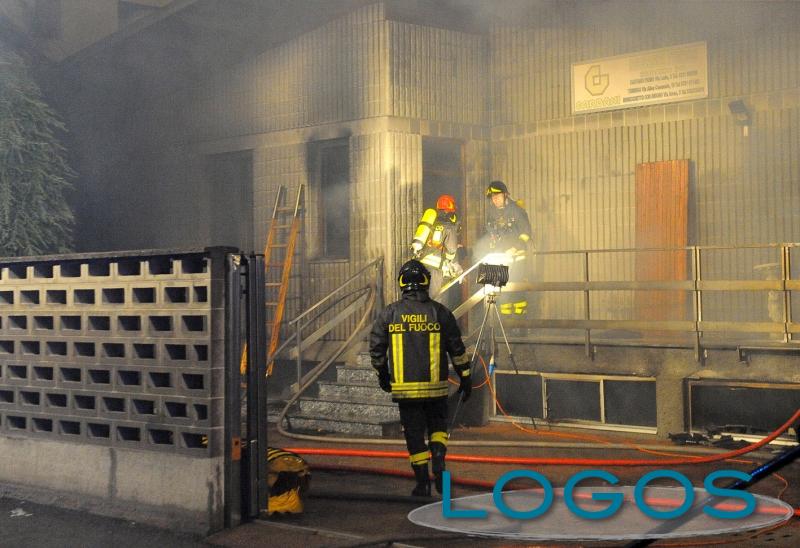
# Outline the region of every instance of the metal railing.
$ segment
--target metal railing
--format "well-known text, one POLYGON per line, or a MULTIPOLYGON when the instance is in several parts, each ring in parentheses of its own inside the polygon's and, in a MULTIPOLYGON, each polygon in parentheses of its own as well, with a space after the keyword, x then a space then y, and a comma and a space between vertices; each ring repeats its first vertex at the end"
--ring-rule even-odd
MULTIPOLYGON (((614 249, 540 252, 529 254, 528 264, 544 265, 560 256, 580 263, 579 279, 568 281, 530 281, 509 283, 504 289, 504 293, 523 292, 560 292, 579 293, 582 297, 582 317, 566 319, 532 318, 530 313, 523 319, 510 319, 511 326, 542 329, 583 330, 587 355, 591 355, 593 330, 620 330, 642 332, 680 332, 692 335, 696 359, 703 361, 702 338, 706 333, 724 333, 733 334, 752 333, 769 334, 777 338, 769 343, 771 347, 793 348, 798 345, 792 334, 800 333, 800 324, 792 320, 792 291, 800 290, 800 279, 792 275, 792 250, 800 247, 800 243, 735 246, 695 246, 680 248, 614 249), (684 292, 688 317, 683 319, 600 319, 604 310, 592 305, 593 299, 600 292, 684 292), (686 279, 592 279, 593 260, 605 254, 632 254, 637 257, 644 253, 682 254, 686 263, 686 279), (720 319, 705 319, 706 302, 710 294, 719 294, 723 292, 768 292, 770 322, 739 320, 731 316, 720 319), (750 250, 754 256, 769 256, 770 263, 751 266, 732 260, 714 270, 726 270, 708 277, 704 276, 704 263, 708 261, 708 256, 715 253, 741 253, 750 250), (772 271, 772 279, 756 279, 753 273, 762 267, 772 271), (750 278, 741 276, 743 272, 751 274, 750 278)), ((483 299, 482 288, 478 288, 468 299, 454 310, 455 317, 464 316, 483 299)), ((629 277, 636 277, 636 267, 628 264, 629 277)), ((465 271, 464 282, 468 282, 465 271)))
POLYGON ((293 335, 285 340, 269 358, 271 360, 281 355, 295 359, 297 383, 297 390, 302 390, 305 384, 302 371, 302 355, 303 351, 322 339, 334 329, 352 315, 368 301, 371 290, 376 294, 376 309, 381 306, 383 289, 383 257, 371 261, 350 277, 332 292, 288 322, 288 326, 293 335), (316 327, 313 332, 304 337, 303 332, 314 324, 316 327), (329 312, 333 313, 331 317, 319 323, 322 317, 329 312), (363 285, 357 285, 360 280, 363 285))

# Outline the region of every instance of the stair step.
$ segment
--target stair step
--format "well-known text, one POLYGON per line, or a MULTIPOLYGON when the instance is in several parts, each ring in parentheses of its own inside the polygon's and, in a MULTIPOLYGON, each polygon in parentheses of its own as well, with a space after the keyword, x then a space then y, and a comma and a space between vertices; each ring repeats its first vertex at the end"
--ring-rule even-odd
POLYGON ((295 407, 295 411, 290 411, 287 415, 290 419, 295 418, 300 418, 310 420, 331 421, 363 424, 372 425, 393 424, 395 423, 399 425, 399 419, 384 419, 373 415, 365 414, 355 417, 347 417, 321 416, 300 411, 295 407))
POLYGON ((338 401, 301 398, 298 402, 300 415, 327 418, 337 420, 362 420, 367 417, 372 421, 386 422, 391 421, 399 421, 399 411, 395 404, 385 404, 368 401, 338 401))
POLYGON ((344 384, 362 384, 367 385, 372 383, 376 383, 376 374, 374 369, 365 367, 342 366, 337 368, 337 382, 344 384))
POLYGON ((400 437, 399 422, 366 422, 354 420, 341 420, 330 418, 321 418, 302 415, 288 416, 289 429, 294 432, 303 431, 347 434, 352 436, 367 437, 400 437))
POLYGON ((374 382, 365 384, 361 383, 343 383, 323 381, 318 381, 319 391, 319 398, 327 400, 346 400, 355 399, 361 401, 371 401, 377 403, 383 403, 387 404, 391 403, 391 395, 382 391, 373 374, 372 381, 374 382))

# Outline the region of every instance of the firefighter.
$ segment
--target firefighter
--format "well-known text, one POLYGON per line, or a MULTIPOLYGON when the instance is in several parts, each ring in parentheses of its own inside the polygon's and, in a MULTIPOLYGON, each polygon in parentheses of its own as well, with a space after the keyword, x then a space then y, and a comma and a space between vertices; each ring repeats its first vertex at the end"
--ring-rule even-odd
POLYGON ((436 297, 449 308, 454 308, 457 298, 454 292, 439 296, 440 289, 451 280, 460 276, 463 271, 458 259, 463 252, 463 247, 460 243, 460 233, 461 227, 456 211, 456 202, 453 196, 444 194, 437 199, 436 209, 426 209, 419 222, 410 247, 415 258, 425 265, 431 272, 431 279, 429 294, 436 297))
MULTIPOLYGON (((501 181, 492 181, 486 189, 486 197, 491 200, 491 205, 487 207, 486 220, 486 234, 488 238, 488 247, 490 252, 503 253, 506 257, 506 262, 510 267, 511 281, 525 281, 525 262, 532 232, 529 217, 520 202, 511 198, 507 186, 501 181)), ((501 314, 511 314, 522 315, 527 313, 528 302, 526 298, 515 300, 506 297, 498 301, 501 314)))
POLYGON ((465 402, 472 391, 469 359, 466 354, 460 330, 452 313, 441 303, 430 299, 428 292, 431 274, 421 262, 411 259, 399 269, 398 281, 403 297, 384 309, 374 323, 370 337, 371 364, 376 371, 379 384, 384 391, 392 394, 393 401, 397 401, 412 468, 417 482, 411 496, 431 496, 428 463, 431 459, 436 488, 441 494, 447 439, 448 355, 460 380, 458 391, 465 402), (429 443, 424 440, 427 431, 429 443))

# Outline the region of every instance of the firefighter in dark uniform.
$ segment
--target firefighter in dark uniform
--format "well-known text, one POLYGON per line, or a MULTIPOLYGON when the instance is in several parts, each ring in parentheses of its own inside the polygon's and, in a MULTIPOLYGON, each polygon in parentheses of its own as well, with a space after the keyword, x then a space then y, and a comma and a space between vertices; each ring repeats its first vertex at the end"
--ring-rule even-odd
POLYGON ((370 351, 372 367, 376 369, 379 384, 383 390, 392 394, 392 399, 398 404, 411 464, 417 484, 412 492, 412 496, 430 496, 430 478, 427 463, 431 460, 437 490, 441 493, 447 440, 448 355, 460 380, 459 390, 464 401, 469 397, 472 388, 469 362, 457 323, 453 315, 445 306, 429 298, 430 272, 418 260, 410 260, 400 268, 398 280, 402 293, 401 299, 387 306, 375 321, 370 336, 370 351), (429 443, 424 439, 427 430, 429 443))
MULTIPOLYGON (((491 205, 487 206, 486 219, 486 233, 490 252, 501 253, 505 254, 506 262, 510 269, 510 281, 519 282, 527 280, 525 261, 530 243, 532 232, 528 215, 517 200, 511 199, 507 186, 501 181, 494 181, 487 187, 486 197, 491 200, 491 205)), ((501 314, 512 314, 521 315, 527 313, 528 298, 518 299, 507 296, 498 302, 501 314)))
POLYGON ((461 225, 457 215, 455 198, 451 195, 440 195, 437 200, 435 209, 426 209, 418 224, 410 247, 414 256, 430 270, 432 275, 429 294, 436 297, 449 308, 454 308, 457 302, 457 295, 453 290, 439 296, 440 289, 447 283, 462 274, 463 269, 459 262, 459 256, 465 252, 460 242, 461 225))

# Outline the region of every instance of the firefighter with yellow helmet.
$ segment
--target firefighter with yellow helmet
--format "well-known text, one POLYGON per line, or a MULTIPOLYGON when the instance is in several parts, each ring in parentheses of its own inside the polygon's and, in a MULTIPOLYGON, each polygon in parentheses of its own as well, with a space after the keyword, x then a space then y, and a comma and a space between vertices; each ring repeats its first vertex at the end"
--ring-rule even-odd
MULTIPOLYGON (((487 206, 486 219, 486 235, 488 239, 488 247, 490 252, 501 253, 505 255, 505 264, 510 266, 511 281, 524 281, 527 277, 525 273, 525 261, 532 234, 531 226, 527 212, 523 208, 520 201, 511 198, 507 187, 503 181, 492 181, 487 188, 485 194, 491 203, 487 206)), ((528 302, 526 298, 518 299, 508 296, 498 300, 501 314, 512 315, 522 315, 527 313, 528 302)))
POLYGON ((455 305, 453 291, 449 295, 438 295, 442 286, 451 280, 461 275, 463 269, 459 262, 459 254, 463 252, 463 248, 460 242, 460 222, 457 215, 455 197, 445 194, 437 198, 436 209, 426 209, 421 218, 416 229, 411 245, 412 254, 430 270, 432 278, 429 290, 430 294, 439 298, 445 304, 451 308, 455 305))
POLYGON ((431 460, 436 489, 441 493, 448 436, 447 429, 448 357, 460 379, 459 391, 465 401, 471 393, 470 361, 466 353, 459 327, 452 313, 442 304, 430 298, 428 292, 431 274, 421 262, 411 259, 401 267, 397 278, 403 297, 384 309, 373 324, 370 336, 370 353, 372 366, 376 371, 379 384, 384 391, 392 394, 392 400, 398 403, 401 422, 416 483, 412 496, 430 496, 430 480, 427 463, 431 460), (429 444, 425 439, 426 431, 429 444))

